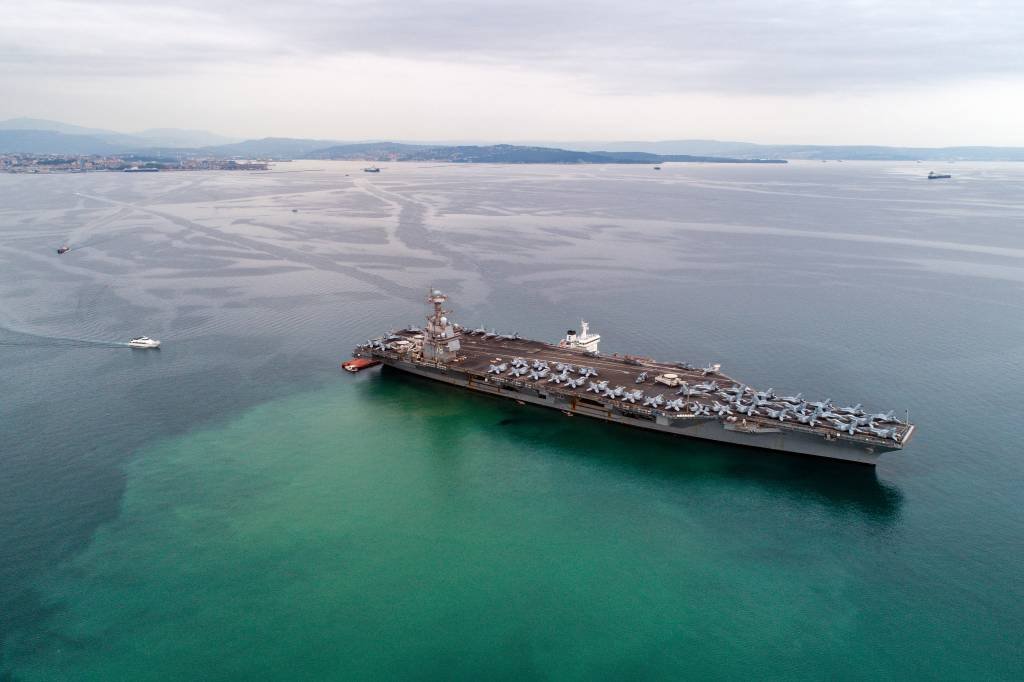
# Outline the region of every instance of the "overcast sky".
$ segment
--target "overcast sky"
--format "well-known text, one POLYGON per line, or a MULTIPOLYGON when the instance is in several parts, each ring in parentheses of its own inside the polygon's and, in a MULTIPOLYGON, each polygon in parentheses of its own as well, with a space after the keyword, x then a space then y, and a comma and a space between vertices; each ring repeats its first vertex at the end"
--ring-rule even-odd
POLYGON ((813 0, 593 0, 519 0, 510 3, 445 0, 0 0, 0 118, 29 116, 126 131, 155 127, 203 128, 236 137, 283 136, 343 139, 634 140, 708 138, 777 143, 864 143, 941 146, 959 144, 1024 145, 1024 0, 813 0))

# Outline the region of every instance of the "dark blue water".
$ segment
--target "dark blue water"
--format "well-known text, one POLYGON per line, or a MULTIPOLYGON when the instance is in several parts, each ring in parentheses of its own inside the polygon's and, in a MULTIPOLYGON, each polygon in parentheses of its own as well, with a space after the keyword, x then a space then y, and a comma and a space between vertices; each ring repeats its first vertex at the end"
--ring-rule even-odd
POLYGON ((1024 167, 956 163, 951 181, 927 181, 919 164, 790 164, 785 166, 545 167, 392 165, 378 176, 363 175, 356 164, 280 164, 292 172, 0 176, 0 671, 14 679, 203 679, 569 677, 725 677, 1020 679, 1024 615, 1022 473, 1015 395, 1023 380, 1024 167), (698 363, 721 362, 727 373, 763 387, 908 412, 920 430, 906 451, 885 456, 877 470, 666 438, 487 400, 391 373, 341 374, 336 365, 359 340, 421 319, 429 286, 445 289, 461 323, 554 340, 583 316, 603 336, 602 349, 698 363), (122 342, 141 333, 163 340, 160 352, 131 351, 122 342))

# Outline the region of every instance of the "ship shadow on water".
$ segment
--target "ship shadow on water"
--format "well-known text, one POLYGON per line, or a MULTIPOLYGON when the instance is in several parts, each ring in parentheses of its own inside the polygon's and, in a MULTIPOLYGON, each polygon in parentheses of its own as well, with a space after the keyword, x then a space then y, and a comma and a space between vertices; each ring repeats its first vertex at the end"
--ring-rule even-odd
POLYGON ((393 409, 402 404, 434 404, 453 424, 440 448, 450 449, 471 431, 480 431, 533 451, 554 449, 559 456, 584 460, 640 476, 685 485, 717 479, 749 486, 802 503, 812 503, 836 514, 855 513, 870 523, 888 527, 898 521, 904 498, 898 487, 879 479, 875 467, 669 435, 580 416, 568 417, 556 410, 468 391, 385 367, 361 385, 363 399, 382 402, 381 409, 393 409))

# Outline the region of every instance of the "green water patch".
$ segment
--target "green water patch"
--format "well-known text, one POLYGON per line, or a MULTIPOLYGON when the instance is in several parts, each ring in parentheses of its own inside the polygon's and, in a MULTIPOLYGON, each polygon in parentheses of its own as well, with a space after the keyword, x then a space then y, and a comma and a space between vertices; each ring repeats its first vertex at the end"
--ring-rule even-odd
MULTIPOLYGON (((860 558, 892 540, 901 501, 871 476, 850 472, 845 484, 828 483, 834 471, 787 460, 769 460, 520 406, 396 376, 368 372, 317 391, 264 404, 223 425, 179 437, 142 451, 129 466, 122 513, 100 529, 86 551, 40 578, 38 588, 51 614, 36 629, 15 639, 7 664, 15 680, 315 679, 645 678, 782 676, 843 678, 851 655, 863 656, 857 667, 867 677, 900 667, 877 623, 891 623, 901 602, 879 594, 860 558)), ((902 641, 936 644, 927 625, 902 641)), ((938 661, 909 668, 935 672, 938 661)))

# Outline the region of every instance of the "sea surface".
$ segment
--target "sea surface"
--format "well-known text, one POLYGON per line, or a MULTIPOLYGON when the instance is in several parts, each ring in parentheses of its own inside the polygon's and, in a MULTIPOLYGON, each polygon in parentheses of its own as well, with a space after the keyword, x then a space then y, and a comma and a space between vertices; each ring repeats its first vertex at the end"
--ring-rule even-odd
POLYGON ((375 176, 351 162, 293 162, 262 173, 0 175, 0 680, 599 679, 1020 680, 1024 676, 1024 164, 940 164, 953 178, 928 182, 929 167, 913 163, 791 163, 787 165, 531 166, 389 164, 375 176), (584 318, 603 337, 601 349, 696 363, 721 362, 723 370, 758 387, 908 414, 919 430, 905 451, 884 456, 877 469, 650 434, 479 396, 377 368, 352 376, 338 370, 357 342, 423 320, 428 287, 447 292, 455 321, 554 341, 584 318), (134 351, 123 342, 140 333, 163 340, 160 351, 134 351))

